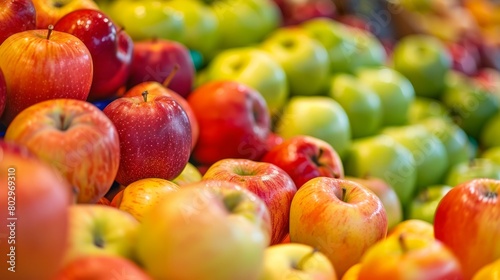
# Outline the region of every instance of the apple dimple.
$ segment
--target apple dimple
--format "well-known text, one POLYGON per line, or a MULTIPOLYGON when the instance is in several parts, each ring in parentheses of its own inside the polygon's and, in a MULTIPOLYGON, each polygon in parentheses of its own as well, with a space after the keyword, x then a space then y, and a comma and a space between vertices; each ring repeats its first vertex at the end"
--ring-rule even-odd
POLYGON ((223 199, 223 203, 226 209, 231 213, 233 213, 240 203, 242 202, 243 198, 243 194, 239 192, 231 192, 231 193, 224 197, 223 199))

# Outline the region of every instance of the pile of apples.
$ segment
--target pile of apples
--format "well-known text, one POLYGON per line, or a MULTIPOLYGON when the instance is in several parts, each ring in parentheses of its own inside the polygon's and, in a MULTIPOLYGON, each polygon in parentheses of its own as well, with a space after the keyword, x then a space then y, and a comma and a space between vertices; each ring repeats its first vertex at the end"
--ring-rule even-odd
MULTIPOLYGON (((3 258, 0 279, 169 279, 181 280, 382 279, 497 279, 500 269, 500 77, 494 54, 500 49, 477 38, 440 36, 430 33, 406 36, 388 45, 374 34, 370 23, 359 18, 339 18, 334 3, 328 0, 206 0, 95 0, 48 1, 44 0, 0 0, 0 119, 5 128, 0 144, 0 203, 0 246, 3 258)), ((420 16, 433 14, 423 1, 401 1, 405 9, 418 6, 420 16)))

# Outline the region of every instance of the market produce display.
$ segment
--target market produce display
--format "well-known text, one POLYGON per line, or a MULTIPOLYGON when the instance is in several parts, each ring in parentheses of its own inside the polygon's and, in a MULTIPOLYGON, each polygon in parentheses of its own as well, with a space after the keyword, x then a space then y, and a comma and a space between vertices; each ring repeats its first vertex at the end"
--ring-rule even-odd
POLYGON ((0 0, 0 279, 27 280, 109 279, 172 280, 385 280, 390 279, 441 280, 500 280, 500 33, 500 5, 491 1, 425 0, 378 1, 295 0, 0 0))

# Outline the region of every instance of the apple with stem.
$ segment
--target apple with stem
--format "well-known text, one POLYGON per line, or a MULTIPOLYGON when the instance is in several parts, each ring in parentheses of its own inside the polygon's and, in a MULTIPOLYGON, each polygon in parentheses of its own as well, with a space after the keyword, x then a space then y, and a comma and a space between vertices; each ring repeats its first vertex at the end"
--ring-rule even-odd
POLYGON ((0 21, 2 24, 0 27, 0 45, 11 35, 15 33, 23 31, 36 29, 36 14, 35 7, 32 0, 0 0, 0 6, 3 8, 0 12, 0 21))

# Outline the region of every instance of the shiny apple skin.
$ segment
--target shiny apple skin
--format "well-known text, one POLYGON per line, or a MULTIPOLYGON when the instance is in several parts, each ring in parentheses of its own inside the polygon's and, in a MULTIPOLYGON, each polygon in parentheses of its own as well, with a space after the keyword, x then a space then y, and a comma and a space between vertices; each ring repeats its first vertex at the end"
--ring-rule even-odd
POLYGON ((3 73, 3 72, 0 68, 0 117, 1 117, 4 111, 6 103, 6 97, 7 93, 6 82, 3 73))
POLYGON ((15 33, 27 30, 31 30, 36 28, 36 15, 35 8, 31 0, 0 0, 0 20, 1 23, 0 28, 0 44, 11 35, 15 33))
POLYGON ((92 9, 99 10, 98 5, 92 0, 32 0, 35 7, 36 13, 36 28, 47 28, 50 24, 54 25, 57 21, 65 15, 75 10, 82 9, 92 9))

